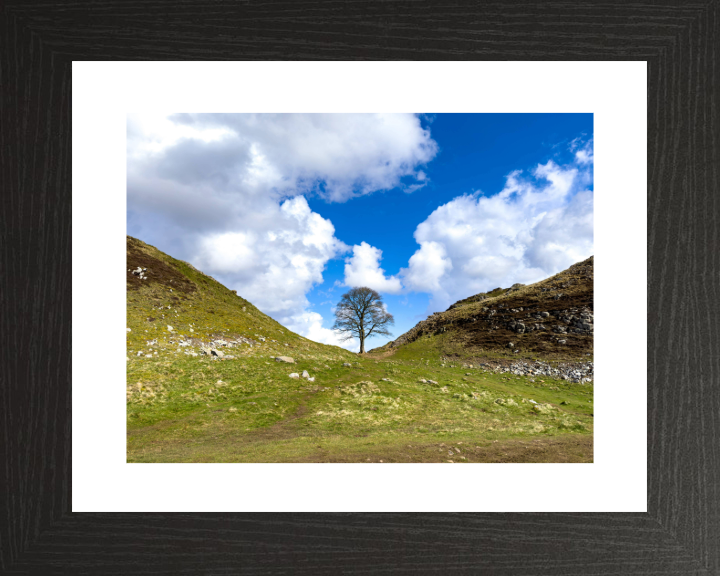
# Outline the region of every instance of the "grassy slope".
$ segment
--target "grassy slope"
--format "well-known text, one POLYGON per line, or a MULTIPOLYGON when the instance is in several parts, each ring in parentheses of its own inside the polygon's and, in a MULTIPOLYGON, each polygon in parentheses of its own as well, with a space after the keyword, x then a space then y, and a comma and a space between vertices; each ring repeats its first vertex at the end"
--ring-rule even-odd
POLYGON ((499 288, 485 295, 477 295, 457 302, 446 311, 432 316, 398 338, 375 351, 388 351, 403 347, 420 337, 437 341, 438 354, 460 358, 529 359, 541 359, 545 361, 587 361, 593 357, 593 332, 582 334, 575 333, 559 334, 553 332, 550 326, 560 324, 555 313, 578 313, 582 310, 593 310, 593 256, 547 279, 509 292, 499 288), (504 324, 511 320, 532 324, 540 321, 548 329, 519 334, 509 329, 504 324), (537 320, 533 316, 541 311, 551 314, 547 319, 537 320), (508 342, 514 342, 514 349, 507 348, 508 342), (564 344, 557 344, 558 339, 565 340, 564 344))
POLYGON ((128 462, 389 462, 592 461, 592 386, 540 377, 530 378, 489 372, 475 365, 470 367, 442 362, 447 336, 419 339, 388 356, 382 351, 360 357, 339 348, 317 344, 290 332, 211 278, 139 241, 128 239, 128 268, 146 262, 149 281, 139 281, 128 273, 128 321, 127 412, 128 462), (224 361, 184 353, 220 335, 226 338, 242 336, 256 343, 225 350, 237 359, 224 361), (308 370, 316 382, 288 378, 288 373, 308 370), (281 354, 294 357, 296 365, 276 363, 271 357, 281 354), (137 357, 135 352, 152 347, 157 356, 137 357), (179 347, 176 342, 192 338, 195 346, 179 347), (435 380, 437 385, 419 383, 420 378, 435 380), (533 408, 530 399, 543 405, 541 412, 533 408))

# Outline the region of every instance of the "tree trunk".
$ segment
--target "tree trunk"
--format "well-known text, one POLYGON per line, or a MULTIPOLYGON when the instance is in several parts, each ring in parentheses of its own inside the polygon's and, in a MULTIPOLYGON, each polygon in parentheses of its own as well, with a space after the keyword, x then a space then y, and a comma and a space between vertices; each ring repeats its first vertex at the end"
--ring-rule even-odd
POLYGON ((364 352, 364 338, 361 334, 360 339, 360 354, 363 354, 364 352))

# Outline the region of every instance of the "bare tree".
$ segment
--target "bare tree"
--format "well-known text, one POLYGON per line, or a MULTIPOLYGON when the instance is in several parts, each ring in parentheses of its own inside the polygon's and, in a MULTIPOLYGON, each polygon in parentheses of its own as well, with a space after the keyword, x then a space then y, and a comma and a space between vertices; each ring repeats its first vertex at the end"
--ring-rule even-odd
POLYGON ((360 339, 360 354, 365 352, 364 343, 367 338, 378 335, 392 336, 386 326, 395 324, 393 316, 385 311, 380 293, 366 287, 360 287, 352 289, 343 296, 335 311, 336 319, 332 329, 342 333, 341 340, 348 340, 354 338, 360 339))

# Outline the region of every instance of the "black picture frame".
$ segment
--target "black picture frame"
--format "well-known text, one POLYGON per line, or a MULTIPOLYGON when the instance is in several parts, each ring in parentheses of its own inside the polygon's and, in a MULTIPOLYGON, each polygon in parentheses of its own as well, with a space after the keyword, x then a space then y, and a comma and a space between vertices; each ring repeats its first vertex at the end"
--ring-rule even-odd
MULTIPOLYGON (((720 19, 717 1, 563 2, 340 2, 276 1, 142 2, 32 3, 9 0, 0 5, 0 186, 5 201, 0 216, 2 362, 0 368, 0 574, 370 574, 394 572, 410 574, 614 575, 660 574, 705 575, 720 573, 720 358, 718 353, 720 241, 716 219, 720 202, 720 19), (648 290, 648 513, 297 514, 71 513, 71 356, 83 343, 71 340, 72 291, 71 256, 71 69, 74 60, 641 60, 648 65, 648 286, 620 286, 622 290, 648 290)), ((632 318, 618 335, 632 344, 632 332, 644 329, 642 318, 632 318)))

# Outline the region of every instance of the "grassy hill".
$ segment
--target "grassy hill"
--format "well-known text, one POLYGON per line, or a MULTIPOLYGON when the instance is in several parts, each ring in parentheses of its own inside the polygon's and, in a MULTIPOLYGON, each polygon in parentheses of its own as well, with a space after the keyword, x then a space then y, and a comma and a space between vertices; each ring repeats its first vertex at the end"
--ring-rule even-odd
MULTIPOLYGON (((592 385, 586 365, 564 361, 562 352, 553 363, 537 363, 526 355, 529 345, 520 353, 486 349, 465 338, 467 323, 458 320, 478 316, 474 305, 488 306, 489 300, 463 302, 451 309, 433 332, 421 330, 401 343, 360 356, 337 347, 318 344, 293 333, 258 310, 252 304, 187 263, 175 259, 134 238, 127 237, 127 461, 131 462, 592 462, 592 385), (306 371, 313 380, 289 377, 306 371), (293 357, 293 364, 274 360, 279 356, 293 357)), ((518 314, 506 308, 527 286, 508 294, 492 296, 496 313, 508 324, 518 314)), ((528 289, 528 301, 539 295, 528 289)))
POLYGON ((507 289, 498 288, 489 293, 475 295, 453 304, 447 311, 435 314, 395 340, 378 350, 396 350, 421 340, 423 346, 432 346, 439 354, 465 357, 480 356, 500 358, 518 358, 554 360, 585 360, 593 354, 593 281, 594 277, 593 256, 547 279, 531 285, 516 284, 507 289))

